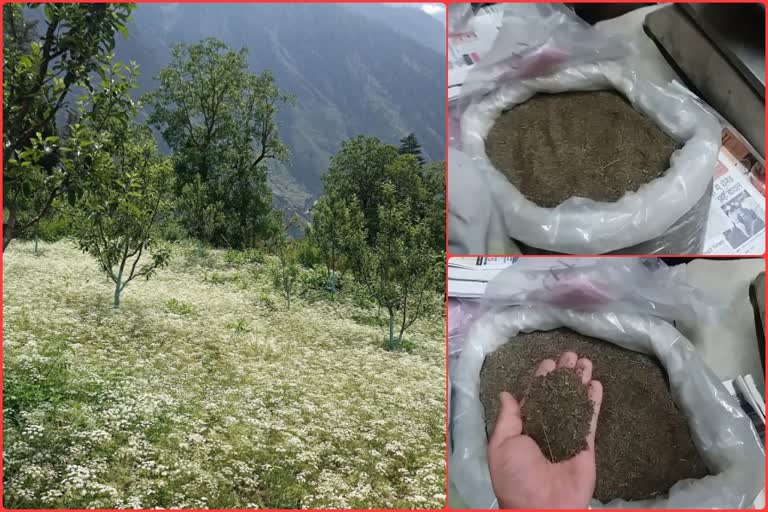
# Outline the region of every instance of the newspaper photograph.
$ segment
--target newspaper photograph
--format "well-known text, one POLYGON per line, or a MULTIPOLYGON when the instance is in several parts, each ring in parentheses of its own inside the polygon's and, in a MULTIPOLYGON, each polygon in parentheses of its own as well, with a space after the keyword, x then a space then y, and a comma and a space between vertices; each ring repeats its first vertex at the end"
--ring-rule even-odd
POLYGON ((714 186, 704 249, 704 254, 762 254, 765 246, 765 164, 732 129, 728 127, 722 131, 722 144, 714 177, 714 186))

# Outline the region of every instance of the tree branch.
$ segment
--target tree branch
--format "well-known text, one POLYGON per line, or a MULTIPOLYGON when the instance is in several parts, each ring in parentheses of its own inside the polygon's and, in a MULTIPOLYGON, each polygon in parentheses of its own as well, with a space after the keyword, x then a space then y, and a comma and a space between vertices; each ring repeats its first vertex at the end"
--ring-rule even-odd
MULTIPOLYGON (((38 92, 41 88, 50 63, 53 58, 51 51, 55 34, 59 22, 58 18, 50 21, 48 25, 41 50, 42 59, 36 79, 31 90, 21 96, 29 98, 38 92)), ((24 103, 17 117, 22 120, 29 112, 32 101, 30 100, 24 103)))
POLYGON ((127 285, 130 281, 134 279, 134 277, 138 277, 141 273, 137 274, 135 273, 136 267, 141 257, 143 250, 143 243, 139 247, 138 254, 133 263, 129 276, 124 283, 127 285))
POLYGON ((402 317, 400 333, 399 332, 398 340, 401 342, 403 333, 406 328, 405 323, 406 325, 407 313, 408 295, 410 287, 411 279, 408 279, 405 284, 403 293, 402 312, 402 317))
MULTIPOLYGON (((105 254, 103 262, 100 255, 98 257, 104 268, 115 283, 117 284, 117 279, 112 268, 112 263, 107 259, 105 254)), ((99 219, 96 224, 98 234, 105 249, 107 249, 108 243, 104 234, 101 223, 101 219, 99 219)), ((97 242, 96 249, 98 254, 101 255, 102 253, 97 242)))
POLYGON ((419 293, 419 297, 417 301, 417 307, 415 312, 405 327, 407 330, 419 317, 423 308, 423 299, 424 293, 427 287, 426 284, 421 288, 421 291, 419 293))
POLYGON ((24 224, 17 224, 15 228, 19 231, 22 231, 30 227, 35 224, 49 212, 55 199, 60 195, 69 183, 69 178, 65 177, 61 184, 53 189, 43 204, 42 210, 29 221, 24 224))

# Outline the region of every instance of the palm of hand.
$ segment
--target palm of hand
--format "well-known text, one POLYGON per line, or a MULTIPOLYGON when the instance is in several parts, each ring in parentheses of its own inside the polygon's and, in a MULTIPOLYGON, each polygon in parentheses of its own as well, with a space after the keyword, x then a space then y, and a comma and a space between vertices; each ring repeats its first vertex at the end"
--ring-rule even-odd
POLYGON ((522 434, 522 422, 519 403, 509 393, 502 393, 500 410, 495 429, 488 446, 488 463, 494 491, 498 499, 500 508, 513 509, 542 508, 586 508, 594 491, 596 480, 594 441, 597 419, 602 398, 602 388, 599 382, 591 380, 592 364, 588 359, 577 359, 576 353, 568 352, 563 354, 557 364, 552 360, 544 360, 536 371, 535 376, 544 375, 558 367, 576 368, 580 372, 582 379, 594 404, 594 410, 589 434, 587 438, 587 448, 572 458, 558 463, 549 462, 533 439, 522 434))

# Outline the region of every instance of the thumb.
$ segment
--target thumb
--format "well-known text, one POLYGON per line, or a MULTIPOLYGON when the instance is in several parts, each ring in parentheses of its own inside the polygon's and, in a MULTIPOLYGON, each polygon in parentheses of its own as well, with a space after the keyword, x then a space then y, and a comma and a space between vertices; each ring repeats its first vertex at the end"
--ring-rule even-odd
POLYGON ((522 434, 522 422, 520 406, 516 399, 509 392, 502 392, 500 395, 500 407, 494 431, 490 440, 490 445, 494 445, 500 443, 509 438, 518 436, 522 434))

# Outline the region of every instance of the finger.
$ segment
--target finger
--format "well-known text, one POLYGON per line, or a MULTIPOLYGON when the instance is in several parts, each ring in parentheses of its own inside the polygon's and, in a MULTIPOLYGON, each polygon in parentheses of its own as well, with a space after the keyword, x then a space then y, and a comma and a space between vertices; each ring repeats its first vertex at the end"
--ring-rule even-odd
POLYGON ((502 392, 500 395, 500 404, 495 427, 489 445, 493 445, 499 443, 508 438, 521 435, 522 431, 522 421, 520 407, 516 399, 509 392, 502 392))
POLYGON ((562 354, 558 362, 557 367, 560 368, 571 368, 571 369, 575 368, 578 357, 576 353, 570 351, 562 354))
POLYGON ((598 419, 603 397, 603 388, 600 382, 596 381, 591 381, 588 386, 588 396, 593 403, 593 412, 591 420, 590 429, 587 439, 588 447, 589 450, 594 450, 597 425, 598 419))
POLYGON ((543 376, 554 370, 556 368, 556 364, 554 360, 550 359, 544 359, 539 365, 536 370, 534 374, 535 377, 543 376))
POLYGON ((580 358, 576 363, 576 373, 580 376, 582 381, 584 385, 588 385, 591 380, 592 376, 592 372, 593 366, 591 360, 584 358, 580 358))

